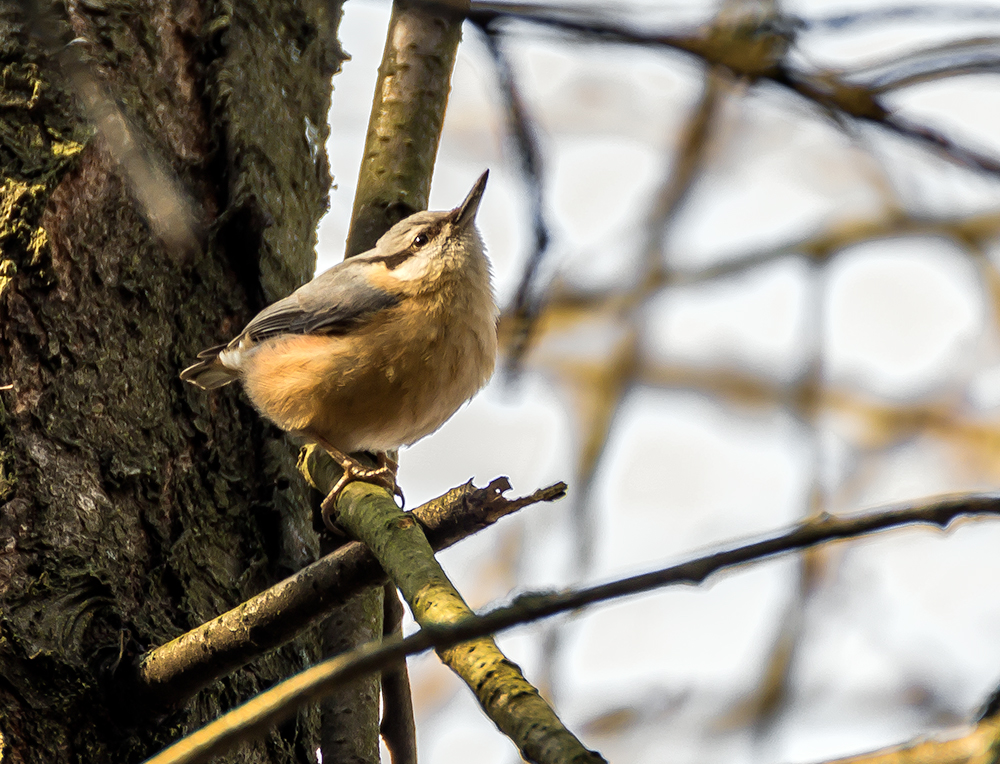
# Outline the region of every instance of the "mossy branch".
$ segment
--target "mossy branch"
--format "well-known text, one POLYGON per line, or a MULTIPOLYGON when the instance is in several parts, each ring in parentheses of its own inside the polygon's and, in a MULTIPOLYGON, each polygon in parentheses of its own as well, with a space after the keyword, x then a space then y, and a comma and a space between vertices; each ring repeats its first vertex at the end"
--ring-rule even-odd
POLYGON ((434 4, 410 0, 395 0, 392 12, 369 124, 347 243, 347 257, 372 248, 379 237, 397 222, 427 207, 432 176, 449 94, 451 75, 461 37, 462 22, 469 7, 468 0, 434 4))
MULTIPOLYGON (((471 617, 473 613, 444 573, 420 525, 412 515, 401 511, 384 489, 358 483, 348 486, 337 506, 337 522, 368 546, 409 605, 416 621, 425 629, 452 624, 471 617)), ((569 762, 604 762, 600 755, 587 749, 562 723, 552 709, 516 666, 505 657, 490 636, 438 650, 439 657, 470 686, 488 717, 515 743, 525 760, 542 764, 565 764, 569 762)))
MULTIPOLYGON (((129 672, 121 677, 122 695, 134 715, 165 710, 182 704, 200 689, 292 639, 366 587, 385 582, 385 575, 376 560, 361 543, 352 542, 214 619, 139 657, 129 672)), ((560 483, 511 501, 501 494, 510 488, 507 478, 498 478, 482 489, 467 483, 413 510, 435 549, 442 549, 490 525, 506 515, 538 501, 552 501, 564 495, 566 485, 560 483)), ((316 473, 322 476, 330 460, 315 460, 315 448, 305 452, 316 473)))
MULTIPOLYGON (((322 697, 330 688, 372 672, 380 671, 406 657, 434 648, 446 648, 506 629, 591 605, 672 585, 699 584, 720 571, 770 559, 829 542, 859 537, 917 523, 946 528, 958 518, 974 516, 1000 516, 1000 494, 965 494, 914 504, 891 507, 843 517, 821 516, 756 541, 736 543, 728 547, 679 564, 603 584, 558 593, 521 595, 511 604, 480 616, 467 617, 452 625, 428 627, 404 639, 390 639, 360 647, 352 653, 327 660, 278 685, 169 748, 145 764, 196 764, 260 735, 308 703, 322 697)), ((344 501, 364 501, 368 495, 382 489, 355 483, 345 492, 344 501)), ((981 724, 996 716, 995 695, 980 720, 981 724)))

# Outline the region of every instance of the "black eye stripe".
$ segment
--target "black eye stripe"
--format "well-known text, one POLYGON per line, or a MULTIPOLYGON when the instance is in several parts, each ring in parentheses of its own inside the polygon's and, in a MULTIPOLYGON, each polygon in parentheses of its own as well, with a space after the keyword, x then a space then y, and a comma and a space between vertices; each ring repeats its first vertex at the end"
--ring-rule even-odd
POLYGON ((435 237, 439 235, 444 225, 443 221, 430 224, 425 229, 414 234, 411 244, 404 250, 396 253, 371 259, 371 262, 383 262, 388 270, 394 270, 424 247, 435 237), (418 242, 419 238, 424 240, 418 242))
POLYGON ((409 249, 399 253, 378 258, 375 262, 381 262, 385 264, 388 270, 394 270, 404 263, 408 259, 413 256, 414 252, 409 249))

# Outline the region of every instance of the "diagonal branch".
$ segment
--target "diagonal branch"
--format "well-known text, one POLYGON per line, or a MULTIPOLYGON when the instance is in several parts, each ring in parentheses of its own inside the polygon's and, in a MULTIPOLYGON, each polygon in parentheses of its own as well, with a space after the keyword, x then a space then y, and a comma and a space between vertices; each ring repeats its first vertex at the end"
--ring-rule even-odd
MULTIPOLYGON (((337 504, 337 522, 369 547, 390 579, 399 589, 419 625, 424 628, 435 628, 460 622, 474 615, 439 565, 419 524, 398 508, 386 490, 361 483, 347 485, 337 504)), ((458 646, 441 647, 437 651, 440 659, 466 682, 475 695, 485 713, 516 746, 524 759, 537 764, 599 764, 605 761, 598 753, 588 750, 562 722, 538 691, 500 650, 493 639, 485 636, 458 646)))
POLYGON ((350 257, 373 247, 379 237, 397 222, 427 207, 434 165, 443 125, 453 68, 461 35, 462 20, 469 0, 453 0, 437 3, 425 3, 418 0, 395 0, 379 73, 353 209, 346 254, 350 257))
POLYGON ((353 652, 323 662, 272 688, 148 760, 145 764, 197 764, 232 749, 241 742, 256 738, 303 706, 321 698, 334 687, 399 662, 404 658, 433 648, 440 650, 520 625, 609 600, 679 584, 699 584, 720 571, 773 558, 832 541, 854 538, 913 524, 936 526, 945 529, 958 518, 976 516, 1000 516, 1000 493, 949 495, 926 503, 902 505, 846 516, 821 516, 755 542, 743 543, 678 564, 608 583, 559 593, 521 595, 509 606, 498 608, 484 615, 469 617, 447 626, 425 627, 411 637, 364 645, 353 652))
POLYGON ((993 716, 981 720, 965 735, 948 739, 927 739, 922 737, 909 743, 890 747, 871 752, 833 760, 824 764, 995 764, 997 757, 997 749, 1000 744, 1000 719, 993 716))
MULTIPOLYGON (((385 581, 385 575, 370 552, 357 541, 344 546, 228 612, 139 657, 129 673, 121 678, 127 705, 147 713, 179 706, 202 688, 269 651, 289 641, 361 590, 385 581)), ((507 478, 498 478, 482 489, 467 483, 413 510, 435 549, 443 549, 524 507, 540 501, 552 501, 564 496, 566 486, 562 482, 512 501, 501 495, 510 488, 507 478)))
POLYGON ((469 19, 486 28, 515 20, 560 31, 577 39, 669 49, 695 56, 707 64, 727 68, 735 75, 752 81, 765 80, 790 90, 829 112, 873 123, 934 150, 962 166, 1000 176, 1000 160, 954 141, 927 126, 912 122, 897 115, 878 98, 878 90, 850 82, 837 72, 827 71, 812 73, 790 66, 786 60, 792 31, 799 22, 791 17, 772 19, 755 27, 744 23, 712 25, 692 33, 660 33, 641 30, 597 14, 589 14, 535 4, 474 3, 469 19))

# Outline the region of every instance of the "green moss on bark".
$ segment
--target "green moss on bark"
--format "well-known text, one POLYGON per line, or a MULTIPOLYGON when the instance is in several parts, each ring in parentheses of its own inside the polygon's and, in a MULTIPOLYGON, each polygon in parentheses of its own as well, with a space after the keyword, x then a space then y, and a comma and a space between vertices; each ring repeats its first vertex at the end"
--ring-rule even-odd
MULTIPOLYGON (((0 17, 0 71, 6 108, 0 110, 0 387, 0 440, 0 571, 0 734, 10 761, 135 761, 317 657, 316 638, 311 634, 200 694, 193 704, 167 720, 138 717, 125 699, 105 694, 115 665, 238 603, 316 554, 304 532, 310 514, 289 448, 245 405, 235 389, 209 396, 178 381, 177 373, 200 347, 227 337, 258 308, 258 253, 261 269, 294 275, 268 288, 277 290, 305 276, 312 255, 309 235, 324 210, 328 178, 325 161, 291 138, 283 161, 260 173, 264 123, 246 127, 239 114, 264 102, 283 102, 281 77, 298 77, 294 87, 313 94, 302 113, 326 115, 331 67, 316 65, 336 46, 329 3, 264 3, 230 17, 220 37, 219 7, 190 0, 166 2, 74 4, 72 26, 59 34, 86 39, 82 58, 134 126, 167 161, 208 220, 220 218, 206 251, 181 262, 159 246, 137 206, 112 147, 80 120, 70 94, 16 14, 0 17), (252 199, 266 225, 243 231, 224 225, 248 205, 252 199), (318 30, 297 48, 284 43, 282 17, 318 30), (255 39, 253 57, 231 46, 255 39), (222 76, 237 65, 247 69, 238 81, 222 76)), ((318 716, 310 711, 238 757, 241 762, 309 761, 318 736, 318 716)), ((302 121, 295 104, 284 104, 290 122, 302 121)), ((268 129, 283 133, 290 124, 274 121, 268 129)))

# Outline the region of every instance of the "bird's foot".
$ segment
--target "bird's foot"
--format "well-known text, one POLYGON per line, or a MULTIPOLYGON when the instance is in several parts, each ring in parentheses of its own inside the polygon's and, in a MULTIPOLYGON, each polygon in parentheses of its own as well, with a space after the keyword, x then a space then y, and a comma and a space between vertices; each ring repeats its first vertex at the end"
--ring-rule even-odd
POLYGON ((337 500, 344 489, 349 483, 357 481, 369 483, 383 487, 395 496, 399 496, 402 503, 405 504, 405 496, 395 480, 399 465, 384 453, 378 453, 378 466, 374 468, 367 467, 350 456, 330 453, 343 469, 343 474, 323 501, 320 508, 324 523, 332 532, 343 533, 334 520, 337 500))

